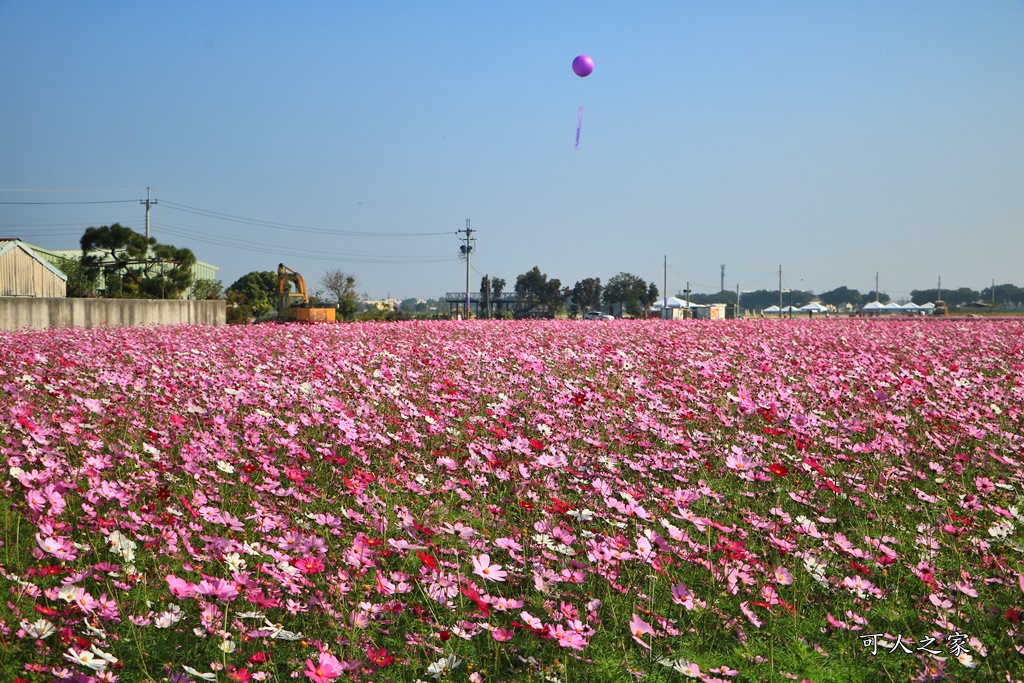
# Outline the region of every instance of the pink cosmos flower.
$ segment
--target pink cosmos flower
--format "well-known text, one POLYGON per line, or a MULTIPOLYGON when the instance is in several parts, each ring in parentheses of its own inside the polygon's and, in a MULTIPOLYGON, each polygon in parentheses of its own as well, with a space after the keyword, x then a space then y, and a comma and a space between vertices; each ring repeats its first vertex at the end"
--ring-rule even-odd
POLYGON ((579 650, 583 650, 586 646, 588 641, 583 635, 572 629, 565 629, 560 623, 554 627, 552 634, 561 647, 579 650))
POLYGON ((303 671, 304 675, 309 678, 315 683, 328 683, 338 677, 344 669, 341 662, 332 655, 326 652, 320 652, 316 665, 309 659, 306 660, 307 670, 303 671))
POLYGON ((738 471, 748 471, 754 468, 756 462, 744 454, 742 449, 736 446, 732 446, 730 455, 726 459, 725 463, 728 468, 738 471))
POLYGON ((650 645, 643 641, 640 637, 646 634, 653 634, 654 631, 651 625, 643 620, 635 613, 633 612, 629 627, 632 637, 636 642, 645 648, 650 649, 650 645))
POLYGON ((750 608, 748 602, 745 601, 740 604, 740 608, 743 613, 754 627, 760 627, 763 623, 750 608))
POLYGON ((195 591, 197 594, 219 600, 231 600, 238 596, 239 592, 234 584, 228 582, 221 579, 204 578, 196 587, 195 591))
POLYGON ((781 566, 775 569, 774 575, 776 582, 782 585, 791 585, 793 582, 793 576, 787 568, 781 566))
POLYGON ((196 594, 196 585, 188 582, 173 575, 167 575, 166 580, 169 586, 171 593, 177 598, 182 599, 193 598, 196 594))
POLYGON ((491 632, 492 637, 495 641, 500 642, 506 642, 511 639, 514 635, 514 631, 511 629, 505 629, 499 628, 492 631, 491 632))
POLYGON ((489 555, 485 553, 472 558, 475 573, 486 580, 502 582, 507 576, 507 571, 503 570, 501 565, 491 564, 489 555))

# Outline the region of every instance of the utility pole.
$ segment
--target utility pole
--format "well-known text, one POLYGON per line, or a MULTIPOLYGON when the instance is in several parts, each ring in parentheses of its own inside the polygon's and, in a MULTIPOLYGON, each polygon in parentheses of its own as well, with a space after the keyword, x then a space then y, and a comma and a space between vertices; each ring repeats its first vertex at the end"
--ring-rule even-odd
POLYGON ((664 318, 667 308, 667 297, 668 299, 667 290, 667 255, 664 256, 663 283, 663 304, 662 315, 664 318))
POLYGON ((782 267, 780 263, 779 270, 779 315, 780 319, 783 306, 782 276, 782 267))
POLYGON ((740 287, 739 282, 736 287, 736 309, 734 318, 739 320, 740 316, 740 287))
POLYGON ((145 235, 148 241, 150 237, 150 211, 151 205, 156 205, 159 201, 150 199, 150 188, 147 186, 147 198, 144 200, 140 200, 140 204, 144 204, 146 208, 145 215, 145 235))
POLYGON ((725 264, 721 264, 720 269, 721 267, 721 277, 720 292, 724 292, 725 290, 724 284, 725 280, 725 264))
POLYGON ((996 303, 995 286, 995 282, 993 277, 992 282, 991 292, 992 294, 992 303, 993 307, 994 307, 996 303))
POLYGON ((689 280, 686 285, 685 293, 686 295, 686 318, 692 318, 691 312, 692 313, 690 306, 690 296, 691 290, 689 280))
POLYGON ((875 290, 876 296, 876 303, 880 302, 879 301, 879 271, 876 271, 876 286, 875 290))
POLYGON ((466 319, 469 319, 470 299, 470 257, 473 247, 470 243, 471 241, 471 234, 476 231, 470 228, 470 219, 466 219, 466 227, 464 231, 456 231, 456 234, 465 233, 465 244, 460 246, 460 250, 466 259, 466 287, 465 310, 466 319))

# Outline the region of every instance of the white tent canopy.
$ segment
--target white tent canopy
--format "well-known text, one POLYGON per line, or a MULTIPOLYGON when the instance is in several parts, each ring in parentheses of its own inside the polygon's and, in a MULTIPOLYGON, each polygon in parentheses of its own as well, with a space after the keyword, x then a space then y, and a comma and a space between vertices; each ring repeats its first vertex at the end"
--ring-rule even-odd
POLYGON ((812 302, 804 306, 799 309, 800 311, 809 312, 818 312, 823 313, 830 310, 819 302, 812 302))
POLYGON ((699 307, 702 305, 683 300, 676 297, 668 297, 666 298, 660 298, 652 304, 652 308, 660 310, 662 307, 673 308, 692 308, 699 307))
POLYGON ((763 313, 778 313, 782 310, 777 305, 773 305, 769 307, 762 310, 763 313))

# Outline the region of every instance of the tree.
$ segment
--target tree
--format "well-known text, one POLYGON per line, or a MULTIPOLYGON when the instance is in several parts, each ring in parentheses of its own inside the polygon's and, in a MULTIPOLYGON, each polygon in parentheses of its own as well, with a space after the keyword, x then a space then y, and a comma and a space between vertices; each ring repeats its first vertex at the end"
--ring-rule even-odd
POLYGON ((883 304, 887 304, 891 301, 891 297, 887 294, 883 292, 876 292, 873 290, 863 296, 863 302, 868 303, 876 301, 883 304))
POLYGON ((192 286, 192 298, 196 300, 215 300, 224 298, 223 286, 220 280, 205 279, 195 280, 192 286))
POLYGON ((604 289, 603 298, 606 305, 613 306, 618 303, 624 311, 635 317, 643 315, 649 295, 653 291, 654 297, 650 299, 651 303, 657 298, 657 288, 652 282, 650 287, 642 278, 628 273, 621 272, 610 279, 604 289))
POLYGON ((97 278, 101 272, 104 278, 104 293, 106 297, 128 298, 135 297, 168 299, 180 297, 192 283, 192 269, 197 259, 189 249, 160 244, 153 238, 149 238, 117 223, 110 226, 87 228, 80 241, 82 252, 81 264, 91 278, 97 278))
POLYGON ((532 270, 518 276, 516 281, 515 290, 517 297, 526 301, 520 311, 521 314, 527 315, 538 308, 551 315, 562 308, 561 284, 558 279, 548 279, 547 275, 542 273, 538 267, 534 266, 532 270))
POLYGON ((650 310, 659 295, 659 290, 654 282, 649 283, 647 291, 643 299, 644 311, 650 310))
POLYGON ((66 296, 72 298, 96 297, 98 282, 98 271, 88 268, 83 262, 83 256, 75 258, 61 257, 57 259, 57 267, 67 276, 66 287, 66 296))
POLYGON ((503 278, 490 278, 490 301, 495 301, 501 298, 503 294, 506 282, 503 278))
POLYGON ((338 269, 330 269, 319 280, 320 285, 331 295, 338 304, 347 298, 356 298, 356 293, 357 281, 355 277, 338 269))
POLYGON ((356 289, 357 281, 355 277, 338 269, 330 269, 319 280, 320 285, 332 296, 336 304, 336 312, 339 318, 350 320, 354 319, 358 310, 357 295, 356 289))
POLYGON ((245 317, 261 318, 269 313, 276 307, 278 294, 278 279, 276 273, 269 271, 253 271, 241 277, 227 289, 229 306, 233 303, 236 307, 241 305, 247 308, 251 314, 245 317))
POLYGON ((580 312, 584 312, 600 308, 601 302, 602 287, 600 278, 585 278, 575 284, 571 291, 571 311, 574 315, 580 312))
POLYGON ((819 297, 820 301, 826 305, 834 306, 838 309, 849 305, 854 308, 861 308, 864 299, 863 295, 856 289, 851 289, 845 286, 842 286, 823 293, 819 297))
POLYGON ((490 280, 488 276, 484 275, 481 280, 480 289, 480 295, 481 299, 478 303, 478 315, 482 318, 489 318, 491 310, 490 284, 490 280))

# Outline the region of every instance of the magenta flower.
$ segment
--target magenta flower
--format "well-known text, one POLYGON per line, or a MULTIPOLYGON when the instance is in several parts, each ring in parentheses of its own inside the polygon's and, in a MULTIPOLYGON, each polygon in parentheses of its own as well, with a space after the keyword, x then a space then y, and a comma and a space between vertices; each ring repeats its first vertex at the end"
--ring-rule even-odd
POLYGON ((650 645, 642 640, 641 636, 655 633, 651 625, 643 620, 634 612, 628 626, 632 637, 636 642, 645 648, 650 649, 650 645))
POLYGON ((166 580, 169 586, 171 593, 176 597, 182 599, 190 598, 196 596, 196 586, 173 575, 167 575, 166 580))
POLYGON ((235 585, 221 579, 213 579, 205 578, 196 586, 195 593, 218 600, 231 600, 238 596, 239 592, 235 585))
POLYGON ((341 662, 332 655, 326 652, 321 652, 318 657, 318 661, 315 665, 311 659, 306 660, 307 669, 302 673, 307 677, 311 679, 314 683, 328 683, 338 677, 343 672, 344 668, 341 662))

